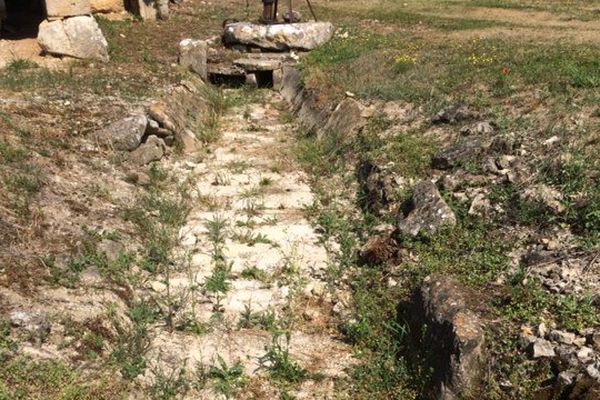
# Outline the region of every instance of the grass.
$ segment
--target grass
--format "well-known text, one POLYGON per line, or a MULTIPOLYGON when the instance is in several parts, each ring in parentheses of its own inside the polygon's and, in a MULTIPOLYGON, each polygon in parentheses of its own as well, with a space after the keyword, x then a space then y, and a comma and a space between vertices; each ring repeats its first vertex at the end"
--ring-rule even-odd
POLYGON ((478 87, 477 92, 471 93, 469 97, 478 98, 478 92, 487 95, 496 93, 501 98, 508 93, 533 87, 547 87, 554 93, 567 93, 575 89, 585 89, 592 90, 598 86, 598 47, 594 44, 539 44, 530 47, 527 43, 493 38, 446 40, 442 42, 432 41, 415 34, 382 34, 350 27, 348 37, 336 38, 323 47, 310 53, 304 60, 304 80, 311 87, 319 87, 332 97, 339 96, 347 90, 366 98, 378 98, 386 100, 400 100, 436 103, 445 101, 447 96, 462 93, 469 88, 478 87), (507 74, 501 72, 503 67, 509 69, 507 74))
MULTIPOLYGON (((302 59, 304 85, 317 90, 321 101, 339 100, 348 90, 367 102, 383 100, 420 107, 417 118, 397 123, 378 113, 349 140, 326 133, 316 136, 296 135, 294 154, 308 172, 318 200, 307 210, 321 230, 324 244, 333 237, 340 245, 327 275, 331 286, 340 285, 339 275, 349 277, 353 303, 350 316, 342 318, 343 333, 361 360, 351 374, 351 398, 418 398, 427 391, 429 375, 424 351, 415 358, 401 309, 427 274, 440 273, 455 277, 477 293, 478 311, 485 318, 492 366, 481 388, 482 399, 530 398, 551 375, 549 363, 529 360, 519 344, 518 327, 552 321, 564 330, 577 331, 585 327, 597 327, 599 311, 587 295, 561 295, 548 292, 538 280, 511 267, 511 251, 534 244, 536 239, 516 236, 515 230, 535 232, 543 237, 559 227, 573 232, 578 247, 596 250, 598 223, 597 147, 593 138, 594 115, 586 110, 595 106, 600 48, 593 42, 550 43, 542 40, 512 40, 498 35, 477 37, 460 31, 505 26, 504 22, 476 20, 458 14, 458 10, 478 6, 533 9, 565 12, 565 2, 517 2, 499 1, 468 2, 417 2, 329 3, 320 11, 342 22, 333 40, 302 59), (462 101, 496 122, 498 135, 513 134, 518 148, 526 147, 536 156, 518 155, 530 174, 524 182, 464 184, 454 191, 468 191, 470 187, 491 187, 490 200, 496 210, 489 219, 468 215, 470 204, 455 199, 451 192, 442 193, 458 218, 457 226, 416 238, 399 237, 402 251, 407 257, 398 268, 384 265, 357 266, 356 252, 371 234, 372 227, 385 223, 395 223, 394 215, 375 215, 365 202, 365 193, 357 181, 356 166, 365 161, 391 166, 386 173, 415 181, 432 177, 430 162, 432 155, 449 144, 446 139, 439 140, 427 119, 445 105, 462 101), (541 202, 524 198, 521 192, 534 184, 545 184, 559 191, 565 211, 557 215, 541 202), (578 112, 586 115, 578 129, 566 129, 565 119, 578 112), (541 142, 557 134, 562 144, 552 151, 542 146, 541 142), (539 109, 528 106, 526 99, 532 93, 540 93, 539 109), (512 390, 497 387, 501 378, 513 383, 512 390), (390 288, 388 279, 401 283, 390 288), (381 22, 369 26, 369 17, 381 22), (358 205, 357 209, 348 209, 348 204, 358 205), (500 277, 506 284, 494 284, 500 277)), ((483 175, 484 158, 478 155, 459 168, 462 174, 483 175)), ((409 193, 401 188, 392 202, 400 205, 409 193)), ((453 138, 458 127, 443 128, 453 138)))
POLYGON ((33 361, 23 357, 19 357, 6 362, 0 372, 0 399, 7 400, 40 400, 44 399, 53 400, 75 399, 88 400, 96 399, 100 400, 107 399, 124 399, 123 386, 106 375, 94 383, 83 383, 81 372, 73 369, 61 361, 33 361))

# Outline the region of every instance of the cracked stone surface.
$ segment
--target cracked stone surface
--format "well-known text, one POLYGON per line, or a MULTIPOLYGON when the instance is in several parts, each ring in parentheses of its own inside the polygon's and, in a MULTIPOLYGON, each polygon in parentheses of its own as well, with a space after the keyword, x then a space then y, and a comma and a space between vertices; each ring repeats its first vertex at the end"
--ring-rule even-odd
MULTIPOLYGON (((273 106, 280 100, 276 94, 266 94, 265 104, 250 104, 229 110, 222 120, 222 136, 200 163, 185 162, 188 169, 192 167, 198 197, 185 225, 180 229, 180 246, 190 263, 186 269, 169 277, 171 296, 186 298, 185 310, 208 328, 201 334, 183 331, 156 330, 148 359, 160 357, 160 362, 170 366, 186 364, 191 367, 217 365, 220 356, 229 366, 239 361, 244 367, 244 373, 252 381, 258 380, 273 392, 275 386, 268 378, 268 371, 260 367, 259 360, 273 340, 273 329, 255 324, 244 324, 244 314, 271 315, 278 321, 286 320, 286 329, 290 334, 288 343, 282 335, 278 342, 289 351, 291 358, 311 374, 319 375, 323 379, 307 380, 296 386, 292 393, 298 398, 332 398, 335 380, 345 378, 348 367, 354 363, 350 348, 340 341, 330 322, 332 305, 331 295, 325 290, 307 290, 316 287, 327 287, 320 279, 328 265, 328 255, 313 227, 304 216, 303 208, 313 202, 313 196, 306 177, 286 154, 287 142, 292 137, 291 126, 279 122, 279 111, 273 106), (220 247, 224 264, 228 266, 228 291, 217 293, 206 290, 206 282, 214 273, 217 263, 214 253, 216 242, 210 238, 216 223, 221 224, 223 237, 220 247)), ((203 399, 220 398, 209 385, 198 394, 203 399)), ((150 284, 154 291, 165 292, 168 288, 160 281, 150 284)), ((253 394, 242 389, 237 398, 252 398, 253 394)))

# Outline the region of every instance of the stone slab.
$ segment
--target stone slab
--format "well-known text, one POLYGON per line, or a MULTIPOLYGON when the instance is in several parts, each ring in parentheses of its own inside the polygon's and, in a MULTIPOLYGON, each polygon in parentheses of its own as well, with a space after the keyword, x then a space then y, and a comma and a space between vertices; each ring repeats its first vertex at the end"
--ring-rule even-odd
POLYGON ((257 47, 264 49, 277 51, 296 50, 308 51, 320 47, 329 41, 333 35, 333 25, 328 22, 318 22, 287 24, 267 25, 261 25, 243 22, 226 25, 223 37, 224 43, 231 46, 236 45, 243 45, 257 47))
POLYGON ((73 16, 91 14, 91 7, 90 0, 45 0, 47 16, 52 19, 73 16))
POLYGON ((282 65, 281 61, 272 59, 260 59, 242 58, 234 61, 234 65, 242 68, 247 71, 253 71, 251 72, 260 71, 272 71, 278 69, 280 69, 282 65))

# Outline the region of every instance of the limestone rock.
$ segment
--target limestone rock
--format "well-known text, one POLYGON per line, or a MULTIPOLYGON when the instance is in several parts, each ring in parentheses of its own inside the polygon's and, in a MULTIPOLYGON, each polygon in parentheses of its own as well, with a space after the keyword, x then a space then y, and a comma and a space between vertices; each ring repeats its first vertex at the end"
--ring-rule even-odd
POLYGON ((162 98, 153 102, 149 107, 148 111, 150 118, 157 122, 160 128, 173 132, 176 144, 181 147, 184 153, 194 152, 200 147, 200 143, 193 132, 198 130, 208 117, 208 108, 207 103, 203 96, 203 90, 204 84, 201 79, 195 78, 174 87, 162 98))
POLYGON ((549 357, 553 357, 556 355, 553 344, 547 340, 543 339, 536 339, 531 345, 531 354, 533 358, 549 357))
POLYGON ((156 0, 129 0, 129 4, 133 13, 139 16, 144 20, 156 20, 158 15, 158 9, 156 0))
POLYGON ((557 190, 549 186, 542 184, 526 189, 521 195, 521 199, 543 205, 548 211, 558 214, 563 212, 566 209, 562 202, 562 194, 557 190))
POLYGON ((238 66, 242 68, 247 71, 274 71, 272 70, 280 69, 282 65, 281 60, 276 59, 262 58, 242 58, 234 61, 234 65, 238 66))
POLYGON ((454 123, 474 118, 476 117, 476 114, 469 109, 466 105, 462 104, 456 104, 444 108, 437 113, 432 119, 432 123, 436 124, 447 123, 454 123))
POLYGON ((141 142, 148 125, 148 120, 146 116, 142 114, 133 115, 113 123, 96 133, 97 138, 104 144, 108 144, 113 146, 115 150, 126 151, 131 151, 137 148, 141 142))
POLYGON ((442 170, 457 167, 470 158, 476 156, 481 150, 481 142, 477 140, 465 140, 441 151, 432 158, 432 166, 433 168, 442 170))
POLYGON ((50 331, 50 324, 44 316, 40 314, 24 311, 16 310, 10 313, 10 322, 12 326, 24 330, 32 338, 38 342, 43 342, 49 333, 50 331))
POLYGON ((95 13, 119 13, 125 11, 125 2, 122 0, 91 0, 90 3, 91 7, 91 11, 95 13))
POLYGON ((130 154, 130 159, 134 164, 139 165, 144 165, 148 164, 153 161, 158 161, 163 157, 166 147, 166 146, 163 140, 155 136, 150 136, 147 141, 135 150, 130 154))
POLYGON ((207 55, 208 45, 206 41, 202 40, 188 39, 184 39, 179 44, 179 64, 184 67, 197 74, 204 80, 206 81, 208 76, 207 69, 207 55))
POLYGON ((491 213, 492 207, 491 203, 487 197, 483 194, 477 194, 474 198, 468 211, 468 215, 481 216, 486 216, 491 213))
POLYGON ((261 25, 244 22, 230 24, 225 27, 223 39, 226 45, 234 45, 239 44, 257 47, 268 50, 283 51, 293 49, 307 51, 314 49, 323 45, 329 41, 333 34, 333 25, 328 22, 318 22, 270 25, 261 25))
POLYGON ((479 135, 490 134, 494 132, 494 126, 490 122, 486 121, 481 121, 461 128, 460 133, 465 136, 470 135, 479 135))
POLYGON ((360 164, 356 174, 361 193, 358 200, 361 208, 377 215, 381 215, 389 211, 391 205, 393 205, 398 193, 403 185, 401 178, 392 172, 388 165, 381 162, 375 162, 370 160, 366 160, 360 164))
POLYGON ((458 282, 449 277, 439 275, 426 278, 414 301, 414 311, 415 327, 426 327, 425 335, 420 339, 436 357, 431 357, 432 374, 430 384, 431 390, 429 394, 431 398, 448 400, 463 398, 475 384, 482 371, 481 365, 483 360, 484 334, 481 321, 477 315, 467 308, 466 304, 467 292, 458 282))
POLYGON ((340 135, 343 137, 347 138, 351 137, 352 133, 357 129, 362 121, 362 117, 361 117, 363 108, 359 102, 351 98, 343 99, 334 110, 323 129, 323 134, 334 133, 340 135))
POLYGON ((401 213, 397 227, 399 231, 407 235, 416 236, 420 233, 432 233, 444 225, 456 225, 456 218, 453 212, 443 199, 434 184, 429 181, 421 181, 415 188, 409 205, 407 210, 401 213))
POLYGON ((96 60, 105 62, 109 61, 108 48, 108 44, 95 19, 91 16, 79 16, 61 20, 51 22, 45 21, 40 24, 38 36, 38 41, 44 52, 55 55, 67 56, 84 59, 96 60))
POLYGON ((156 6, 158 18, 162 20, 167 20, 169 17, 169 0, 157 0, 156 6))
POLYGON ((330 106, 320 101, 317 94, 313 91, 307 90, 303 87, 301 73, 296 68, 284 66, 281 92, 282 96, 291 106, 292 110, 297 116, 306 132, 313 132, 318 131, 324 126, 328 119, 332 110, 330 106))
POLYGON ((45 0, 46 12, 49 19, 89 14, 91 11, 90 0, 45 0))
POLYGON ((556 342, 564 344, 569 344, 567 345, 573 344, 577 336, 573 333, 564 331, 556 330, 552 330, 549 334, 549 339, 556 342))

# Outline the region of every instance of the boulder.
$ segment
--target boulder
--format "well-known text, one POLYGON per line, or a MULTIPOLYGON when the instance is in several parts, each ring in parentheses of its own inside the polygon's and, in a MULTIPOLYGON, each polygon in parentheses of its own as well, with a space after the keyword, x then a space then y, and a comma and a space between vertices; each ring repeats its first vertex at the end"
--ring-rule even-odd
POLYGON ((456 218, 453 212, 443 199, 436 187, 431 181, 422 181, 416 185, 411 199, 405 210, 401 213, 397 227, 400 232, 412 236, 416 236, 420 233, 433 233, 442 226, 456 224, 456 218))
POLYGON ((207 57, 208 45, 206 41, 193 39, 184 39, 179 44, 179 64, 184 67, 197 74, 204 80, 206 81, 208 77, 207 66, 207 57))
POLYGON ((414 332, 421 332, 421 328, 425 327, 424 335, 420 339, 435 357, 429 357, 430 367, 432 371, 431 379, 429 383, 430 390, 427 398, 447 400, 466 398, 480 376, 486 370, 482 368, 484 344, 484 333, 481 321, 477 315, 467 308, 466 299, 470 296, 462 286, 450 277, 433 275, 426 278, 421 288, 416 293, 413 302, 413 314, 414 332))
POLYGON ((140 144, 148 126, 148 120, 146 116, 142 114, 138 114, 119 120, 96 132, 96 137, 101 143, 111 145, 115 150, 124 151, 131 151, 137 148, 140 144))
POLYGON ((50 54, 62 56, 67 56, 84 59, 96 60, 105 62, 109 61, 108 48, 108 44, 94 17, 90 16, 79 16, 50 22, 45 21, 40 24, 38 36, 38 41, 43 51, 50 54))
POLYGON ((60 18, 72 16, 91 14, 91 7, 90 0, 45 0, 46 14, 49 19, 60 18))
POLYGON ((236 45, 238 44, 262 48, 262 49, 278 51, 295 50, 309 51, 325 44, 332 38, 333 32, 333 25, 328 22, 317 22, 286 24, 264 25, 243 22, 226 25, 224 32, 223 40, 226 45, 236 45))
POLYGON ((166 149, 166 145, 163 140, 155 136, 149 136, 147 141, 135 150, 130 154, 130 159, 134 164, 142 166, 148 164, 153 161, 157 161, 161 159, 164 155, 166 149))
POLYGON ((119 13, 125 11, 125 0, 91 0, 90 2, 91 8, 92 13, 119 13))
POLYGON ((442 170, 457 167, 467 160, 479 154, 482 149, 482 143, 478 140, 465 140, 439 152, 433 156, 431 164, 433 168, 442 170))

